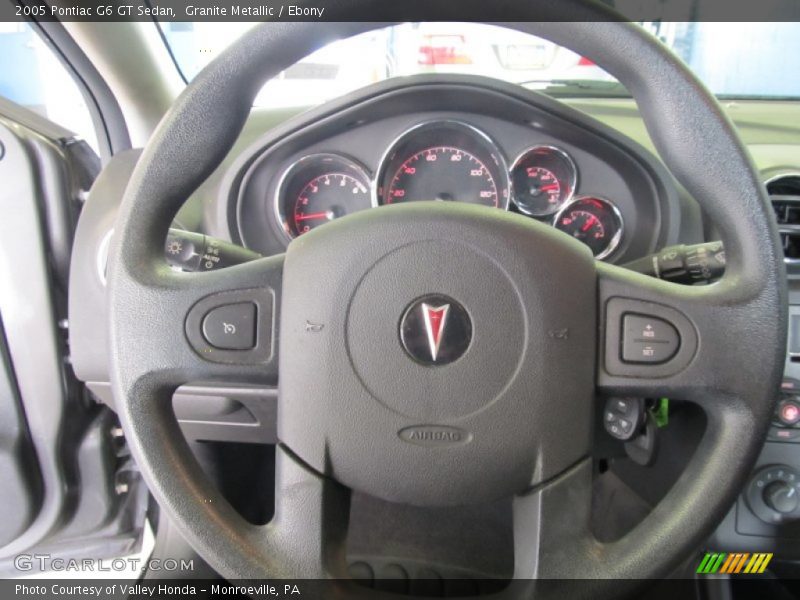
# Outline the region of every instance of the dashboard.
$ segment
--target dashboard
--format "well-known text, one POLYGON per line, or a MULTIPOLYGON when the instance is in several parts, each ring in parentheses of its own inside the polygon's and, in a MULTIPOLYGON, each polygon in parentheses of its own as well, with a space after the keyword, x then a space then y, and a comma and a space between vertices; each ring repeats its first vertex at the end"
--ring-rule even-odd
POLYGON ((335 219, 363 210, 378 210, 385 205, 418 201, 471 203, 540 220, 588 245, 596 258, 619 263, 646 254, 677 234, 676 185, 650 152, 586 116, 544 96, 513 86, 483 79, 421 76, 387 84, 347 97, 336 105, 297 116, 291 131, 267 134, 244 152, 230 172, 224 188, 222 204, 228 209, 228 225, 234 240, 265 255, 282 252, 290 241, 335 219))

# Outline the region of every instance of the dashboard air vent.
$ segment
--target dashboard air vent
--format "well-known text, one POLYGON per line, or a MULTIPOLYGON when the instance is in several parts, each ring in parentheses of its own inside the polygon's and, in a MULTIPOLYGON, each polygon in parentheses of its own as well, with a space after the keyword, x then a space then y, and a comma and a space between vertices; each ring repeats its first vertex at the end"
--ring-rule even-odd
POLYGON ((784 175, 769 180, 766 184, 776 217, 788 270, 792 274, 800 274, 800 173, 784 175))

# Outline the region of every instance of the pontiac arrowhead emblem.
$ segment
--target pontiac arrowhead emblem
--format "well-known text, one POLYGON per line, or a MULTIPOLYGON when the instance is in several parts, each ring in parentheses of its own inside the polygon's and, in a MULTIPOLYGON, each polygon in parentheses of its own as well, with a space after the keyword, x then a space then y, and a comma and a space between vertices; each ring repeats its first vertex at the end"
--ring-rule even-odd
POLYGON ((431 355, 433 361, 436 362, 441 342, 442 336, 446 326, 450 304, 446 304, 438 307, 433 307, 426 303, 422 303, 421 308, 423 312, 425 327, 431 355))
POLYGON ((472 324, 466 309, 453 299, 442 295, 430 295, 418 299, 408 306, 401 319, 400 336, 402 344, 407 353, 417 362, 432 366, 443 366, 460 358, 468 350, 472 337, 472 324))

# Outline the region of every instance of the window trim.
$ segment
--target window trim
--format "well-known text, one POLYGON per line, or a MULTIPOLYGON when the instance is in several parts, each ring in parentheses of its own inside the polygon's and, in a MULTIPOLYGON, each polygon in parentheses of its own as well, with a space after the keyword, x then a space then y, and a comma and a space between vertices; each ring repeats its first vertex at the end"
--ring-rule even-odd
POLYGON ((110 88, 90 60, 61 23, 57 22, 41 22, 31 19, 29 24, 51 50, 72 78, 83 96, 95 129, 101 161, 104 165, 117 153, 131 148, 130 137, 122 111, 110 88))

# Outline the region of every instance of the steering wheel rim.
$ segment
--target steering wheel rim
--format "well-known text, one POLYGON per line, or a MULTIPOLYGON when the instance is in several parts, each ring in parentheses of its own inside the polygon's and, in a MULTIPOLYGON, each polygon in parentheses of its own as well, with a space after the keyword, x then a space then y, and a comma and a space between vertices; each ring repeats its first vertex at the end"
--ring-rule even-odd
MULTIPOLYGON (((591 477, 590 463, 584 459, 515 499, 515 578, 643 579, 662 575, 701 541, 735 498, 758 453, 766 433, 784 360, 786 295, 782 256, 766 196, 749 156, 714 98, 670 52, 636 25, 613 21, 609 13, 593 4, 572 0, 530 6, 531 17, 549 21, 504 25, 548 39, 589 58, 620 80, 633 96, 662 159, 721 230, 727 256, 727 275, 713 287, 689 288, 649 279, 610 265, 595 264, 600 327, 604 331, 609 300, 621 297, 671 307, 687 317, 698 338, 695 351, 680 372, 657 377, 612 374, 604 367, 602 344, 595 387, 604 394, 666 395, 699 403, 708 415, 708 428, 694 459, 668 495, 640 525, 619 541, 601 545, 587 531, 591 477), (745 341, 760 352, 746 355, 735 343, 745 341), (568 516, 562 511, 565 505, 577 506, 568 516)), ((345 575, 343 548, 347 524, 348 490, 318 473, 286 447, 279 447, 275 520, 265 528, 248 525, 213 488, 194 461, 171 412, 170 394, 182 383, 216 378, 275 383, 277 379, 277 346, 271 346, 268 358, 257 364, 207 363, 184 340, 185 317, 199 299, 231 290, 279 290, 285 285, 283 256, 204 274, 173 274, 164 263, 161 248, 170 221, 184 200, 224 158, 242 127, 262 82, 326 43, 385 25, 362 23, 272 23, 252 30, 211 63, 186 89, 159 126, 138 163, 123 200, 111 253, 109 287, 112 384, 126 438, 152 492, 196 550, 226 578, 312 578, 345 575)), ((624 592, 618 581, 593 582, 580 590, 593 597, 624 592)), ((355 16, 365 2, 340 3, 340 16, 355 16)), ((288 318, 282 313, 280 323, 272 323, 274 339, 281 339, 281 351, 293 343, 277 334, 288 318)), ((565 593, 558 586, 538 588, 543 596, 565 593)), ((281 306, 279 294, 265 300, 277 311, 281 306)), ((381 216, 354 216, 380 220, 381 216)))

